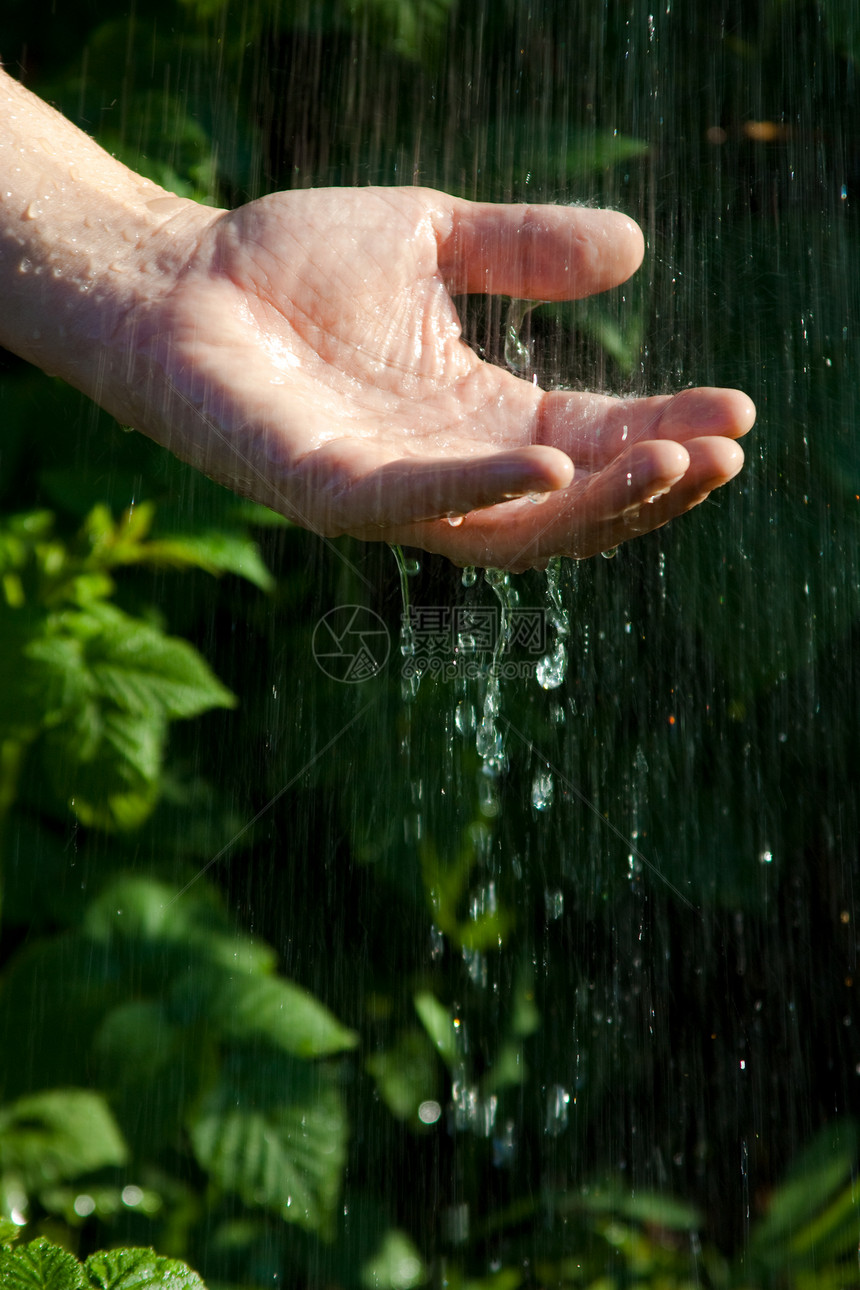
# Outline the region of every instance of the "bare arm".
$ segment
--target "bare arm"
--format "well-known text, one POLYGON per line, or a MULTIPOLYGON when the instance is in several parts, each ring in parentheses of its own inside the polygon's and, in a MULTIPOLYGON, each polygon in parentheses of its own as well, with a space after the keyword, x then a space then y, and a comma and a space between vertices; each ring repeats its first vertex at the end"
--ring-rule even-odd
POLYGON ((620 283, 638 268, 643 252, 642 234, 630 219, 613 211, 471 203, 426 189, 335 189, 273 194, 228 214, 173 196, 125 167, 0 70, 0 344, 83 390, 124 423, 139 429, 210 475, 318 532, 403 542, 446 554, 455 562, 523 568, 560 553, 584 557, 656 527, 693 506, 739 471, 743 457, 736 441, 754 422, 753 404, 739 391, 702 389, 639 401, 571 392, 547 393, 480 359, 462 342, 451 291, 496 292, 534 299, 577 299, 620 283), (539 507, 525 500, 527 494, 547 495, 539 507))

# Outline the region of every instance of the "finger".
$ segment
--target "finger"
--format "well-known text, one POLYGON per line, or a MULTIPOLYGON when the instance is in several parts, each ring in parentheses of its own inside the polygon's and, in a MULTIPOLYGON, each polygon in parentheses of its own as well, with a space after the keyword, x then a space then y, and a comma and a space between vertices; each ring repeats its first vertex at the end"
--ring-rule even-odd
POLYGON ((673 487, 649 500, 641 507, 636 506, 628 508, 607 526, 598 549, 614 546, 657 529, 698 506, 708 498, 710 494, 736 476, 743 466, 744 452, 737 443, 721 438, 707 438, 690 442, 685 446, 690 456, 690 464, 683 478, 673 487))
POLYGON ((685 390, 670 396, 658 396, 641 399, 620 399, 599 395, 576 392, 553 391, 546 394, 541 405, 536 436, 539 442, 551 445, 568 453, 579 466, 600 469, 631 445, 645 439, 664 439, 682 443, 706 436, 723 436, 730 440, 742 437, 754 424, 756 413, 754 404, 742 391, 730 389, 703 387, 685 390))
POLYGON ((526 494, 545 494, 565 489, 573 478, 573 467, 568 457, 555 449, 535 445, 495 454, 445 460, 407 457, 385 462, 371 446, 343 441, 327 444, 304 460, 301 467, 304 488, 313 499, 316 512, 323 511, 324 531, 330 535, 347 532, 355 536, 379 536, 378 530, 447 517, 454 519, 526 494))
POLYGON ((575 207, 474 203, 450 197, 448 210, 437 226, 439 267, 452 293, 489 293, 535 300, 579 299, 608 289, 626 280, 640 267, 644 252, 644 238, 633 220, 619 212, 575 207))
POLYGON ((632 448, 622 462, 563 491, 549 495, 536 506, 523 499, 465 516, 463 524, 454 529, 433 524, 413 526, 390 539, 445 554, 459 563, 520 570, 543 562, 553 555, 564 554, 582 558, 617 543, 614 535, 625 513, 641 510, 656 496, 664 494, 683 479, 691 461, 685 447, 671 443, 650 443, 632 448))

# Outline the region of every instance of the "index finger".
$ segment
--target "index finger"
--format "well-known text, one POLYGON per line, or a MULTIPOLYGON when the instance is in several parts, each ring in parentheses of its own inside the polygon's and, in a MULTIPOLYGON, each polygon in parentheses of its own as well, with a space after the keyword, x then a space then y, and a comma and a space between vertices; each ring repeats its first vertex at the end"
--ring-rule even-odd
POLYGON ((556 301, 581 298, 606 290, 626 280, 640 267, 644 253, 644 238, 637 224, 629 217, 617 211, 561 206, 481 203, 448 197, 446 210, 435 218, 439 268, 451 293, 503 294, 523 299, 556 301))

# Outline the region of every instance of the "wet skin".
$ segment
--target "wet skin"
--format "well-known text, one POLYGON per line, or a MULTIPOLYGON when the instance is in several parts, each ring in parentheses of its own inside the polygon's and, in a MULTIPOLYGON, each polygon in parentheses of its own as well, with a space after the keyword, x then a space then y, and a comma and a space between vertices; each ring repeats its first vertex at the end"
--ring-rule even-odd
POLYGON ((738 390, 702 389, 638 400, 542 389, 480 359, 462 340, 453 294, 490 292, 539 301, 581 298, 620 284, 638 268, 644 252, 641 231, 626 215, 580 208, 469 203, 432 190, 413 188, 311 190, 274 194, 227 213, 175 197, 120 165, 52 110, 0 72, 0 90, 6 90, 6 138, 0 140, 0 284, 11 304, 0 324, 0 343, 69 380, 118 417, 225 484, 325 536, 344 534, 415 546, 446 555, 457 564, 523 569, 559 554, 584 558, 657 527, 693 507, 740 470, 744 456, 736 441, 754 424, 754 405, 738 390), (33 265, 45 271, 34 286, 33 265))

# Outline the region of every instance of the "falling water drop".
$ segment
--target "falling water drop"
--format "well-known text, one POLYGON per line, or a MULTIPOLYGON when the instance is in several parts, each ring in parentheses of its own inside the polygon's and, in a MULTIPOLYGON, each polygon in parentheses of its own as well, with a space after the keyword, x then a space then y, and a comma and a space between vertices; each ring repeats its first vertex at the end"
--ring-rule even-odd
POLYGON ((554 785, 553 777, 550 771, 546 769, 538 772, 533 780, 531 796, 532 805, 536 811, 544 812, 552 805, 554 785))

